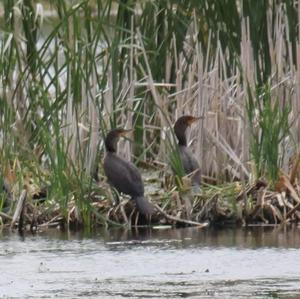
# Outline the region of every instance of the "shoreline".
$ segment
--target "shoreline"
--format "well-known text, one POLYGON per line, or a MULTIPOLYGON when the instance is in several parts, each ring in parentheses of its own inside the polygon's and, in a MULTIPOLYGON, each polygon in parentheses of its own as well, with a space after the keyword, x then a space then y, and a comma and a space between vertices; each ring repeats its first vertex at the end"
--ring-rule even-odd
POLYGON ((219 186, 204 186, 201 193, 196 195, 192 194, 192 190, 187 188, 183 191, 173 190, 160 194, 156 191, 146 195, 156 207, 155 212, 150 218, 139 214, 129 197, 122 198, 119 204, 115 205, 109 196, 110 190, 100 185, 98 193, 90 194, 89 211, 86 215, 80 208, 80 203, 76 204, 75 200, 68 201, 68 207, 65 211, 56 203, 49 203, 47 197, 35 199, 24 189, 10 211, 0 213, 2 228, 18 229, 19 232, 28 231, 35 232, 41 229, 57 228, 61 229, 72 228, 121 227, 133 228, 142 227, 181 227, 194 226, 200 229, 209 226, 234 226, 238 227, 255 226, 275 226, 285 224, 300 223, 299 203, 294 199, 291 190, 278 192, 269 190, 267 184, 258 180, 255 184, 243 186, 240 182, 229 183, 219 186), (103 190, 109 194, 103 196, 103 190))

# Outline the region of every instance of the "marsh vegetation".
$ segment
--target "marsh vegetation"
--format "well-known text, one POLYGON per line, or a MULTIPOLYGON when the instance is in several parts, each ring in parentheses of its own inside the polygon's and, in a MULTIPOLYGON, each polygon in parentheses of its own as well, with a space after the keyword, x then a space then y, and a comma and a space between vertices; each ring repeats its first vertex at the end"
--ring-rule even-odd
POLYGON ((2 190, 0 204, 1 220, 3 224, 27 223, 34 227, 41 225, 78 224, 90 227, 95 225, 140 224, 130 202, 113 208, 110 192, 103 174, 104 136, 111 127, 135 128, 131 138, 135 142, 120 141, 120 154, 146 170, 145 183, 149 198, 161 209, 153 221, 173 224, 178 218, 200 223, 207 220, 276 223, 300 220, 300 204, 298 178, 300 158, 298 151, 300 140, 300 51, 298 22, 300 14, 298 2, 290 0, 272 1, 231 0, 221 1, 140 1, 123 0, 65 1, 3 0, 1 4, 0 75, 0 157, 2 190), (185 113, 205 118, 193 126, 189 135, 190 144, 200 163, 203 183, 201 193, 191 196, 189 180, 185 178, 175 160, 176 176, 171 175, 169 155, 176 147, 172 126, 177 118, 185 113), (164 213, 175 216, 166 219, 164 213))

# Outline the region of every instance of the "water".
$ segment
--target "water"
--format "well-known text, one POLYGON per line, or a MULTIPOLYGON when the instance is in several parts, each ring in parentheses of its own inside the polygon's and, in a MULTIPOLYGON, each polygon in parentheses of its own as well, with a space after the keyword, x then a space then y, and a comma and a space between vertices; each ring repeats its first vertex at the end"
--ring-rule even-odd
POLYGON ((121 230, 99 231, 93 235, 85 235, 81 232, 73 233, 64 233, 54 230, 42 233, 35 236, 28 235, 23 238, 13 233, 0 235, 0 298, 181 298, 185 297, 192 298, 300 298, 300 227, 294 227, 289 229, 277 228, 227 229, 206 229, 202 230, 194 228, 159 230, 139 230, 127 231, 121 230))

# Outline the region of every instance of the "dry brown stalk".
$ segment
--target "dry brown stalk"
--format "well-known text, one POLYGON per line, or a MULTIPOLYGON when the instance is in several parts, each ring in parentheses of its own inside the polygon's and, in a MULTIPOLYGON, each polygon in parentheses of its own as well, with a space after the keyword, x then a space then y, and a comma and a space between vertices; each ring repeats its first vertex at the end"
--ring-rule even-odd
POLYGON ((288 218, 299 209, 300 205, 300 203, 296 203, 298 204, 292 208, 286 215, 286 218, 288 218))
POLYGON ((27 190, 24 189, 21 193, 20 197, 19 197, 17 205, 11 223, 11 229, 15 224, 20 218, 20 214, 21 215, 24 208, 25 203, 27 195, 27 190))
POLYGON ((248 218, 251 220, 257 218, 260 214, 260 216, 265 223, 266 221, 263 216, 263 209, 265 204, 265 200, 266 190, 264 187, 261 187, 258 191, 257 193, 256 204, 252 211, 249 213, 248 218))
POLYGON ((289 191, 292 198, 298 203, 300 203, 300 199, 296 191, 292 185, 289 179, 285 176, 281 176, 280 179, 281 184, 289 191))
POLYGON ((197 213, 196 218, 198 220, 202 218, 208 208, 208 206, 212 203, 218 198, 219 194, 220 193, 217 193, 215 194, 205 202, 201 210, 197 213))
POLYGON ((182 223, 194 226, 197 226, 199 228, 203 228, 209 225, 207 224, 209 223, 201 223, 189 220, 182 219, 168 214, 157 205, 155 204, 156 209, 164 216, 168 219, 179 223, 182 223))
POLYGON ((37 226, 39 227, 43 227, 54 226, 60 223, 59 221, 64 219, 63 218, 61 215, 57 215, 55 216, 50 220, 46 222, 39 225, 37 226))
POLYGON ((293 185, 297 176, 299 171, 300 159, 300 150, 299 150, 295 159, 293 165, 290 176, 290 181, 292 185, 293 185))
POLYGON ((12 220, 14 218, 9 215, 3 212, 0 212, 0 217, 4 218, 8 220, 12 220))

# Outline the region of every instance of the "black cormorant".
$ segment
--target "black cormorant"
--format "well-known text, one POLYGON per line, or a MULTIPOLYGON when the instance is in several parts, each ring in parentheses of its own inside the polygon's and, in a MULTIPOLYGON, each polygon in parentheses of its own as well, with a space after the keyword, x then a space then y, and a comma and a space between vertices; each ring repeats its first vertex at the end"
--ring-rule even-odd
POLYGON ((117 191, 131 196, 131 197, 135 202, 139 212, 145 215, 151 215, 154 211, 154 207, 144 196, 144 187, 142 179, 139 171, 135 165, 123 159, 116 154, 117 148, 117 144, 119 137, 124 136, 132 130, 116 129, 112 129, 107 135, 105 141, 105 145, 107 153, 104 159, 104 170, 107 177, 110 185, 117 189, 117 191))
POLYGON ((193 123, 202 117, 195 117, 188 115, 178 118, 174 126, 174 131, 176 136, 178 140, 178 148, 180 157, 185 174, 193 173, 191 176, 192 184, 195 186, 200 186, 201 180, 201 172, 199 164, 197 160, 191 150, 187 146, 186 129, 193 123))

